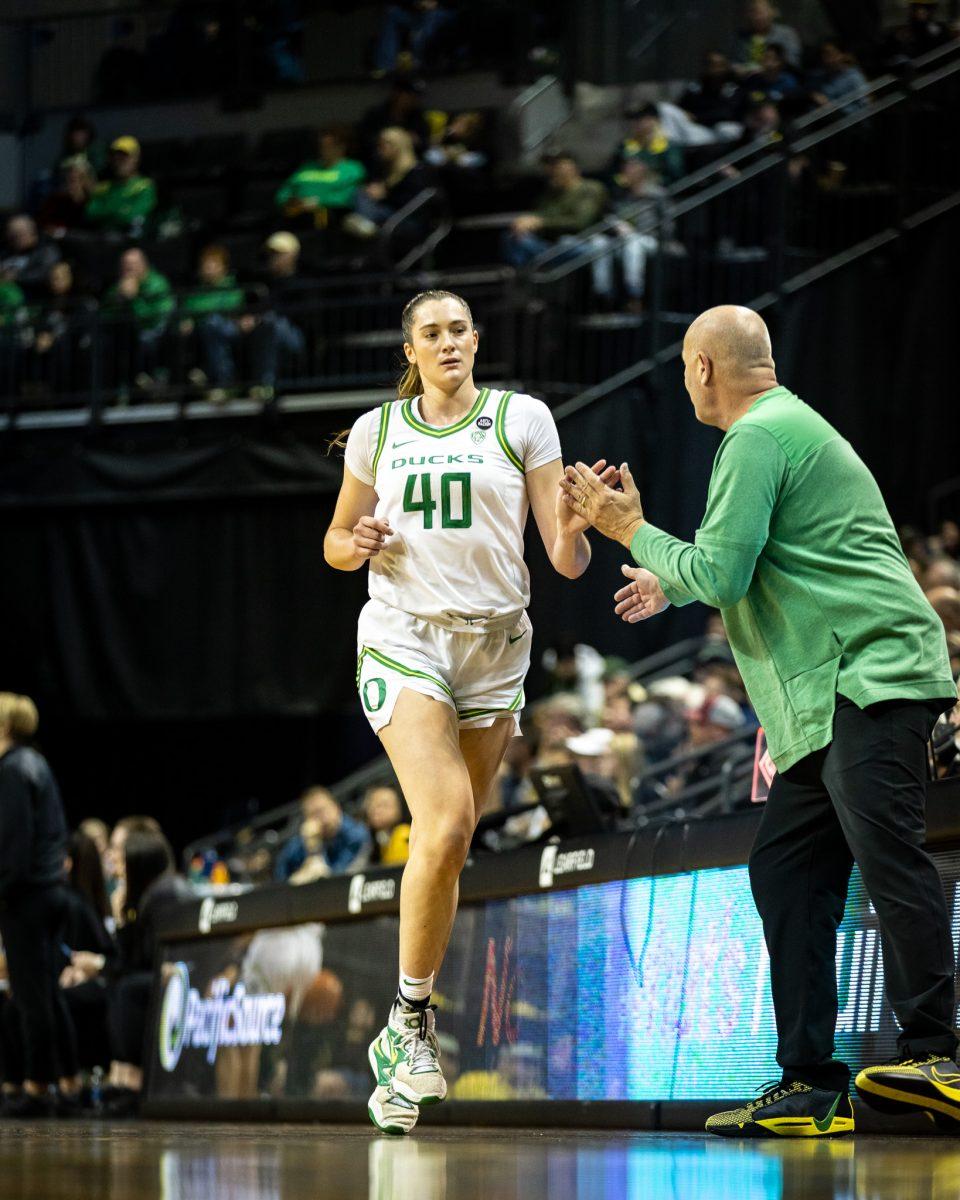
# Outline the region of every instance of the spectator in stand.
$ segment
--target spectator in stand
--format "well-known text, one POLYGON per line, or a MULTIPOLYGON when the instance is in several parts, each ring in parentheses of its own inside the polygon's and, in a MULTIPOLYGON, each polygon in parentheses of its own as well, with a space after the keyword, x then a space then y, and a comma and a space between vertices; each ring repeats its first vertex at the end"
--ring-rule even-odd
POLYGON ((645 163, 650 169, 656 181, 665 187, 682 177, 684 170, 683 148, 670 142, 663 129, 656 104, 648 103, 630 108, 626 114, 630 124, 629 131, 614 155, 610 168, 610 173, 615 183, 619 183, 618 176, 625 162, 635 158, 645 163))
POLYGON ((540 739, 535 725, 523 729, 522 736, 512 738, 509 742, 497 776, 496 787, 498 794, 496 807, 507 813, 536 802, 536 795, 529 778, 529 773, 537 758, 540 739))
MULTIPOLYGON (((746 721, 740 706, 731 697, 721 694, 706 694, 699 702, 687 710, 688 732, 687 741, 680 747, 678 753, 699 750, 724 742, 737 732, 745 727, 746 721)), ((668 781, 669 790, 676 793, 710 779, 718 779, 721 767, 732 757, 734 748, 727 746, 714 753, 707 753, 684 767, 668 781)), ((744 741, 742 757, 752 754, 752 746, 744 741)), ((698 803, 706 799, 706 795, 697 797, 698 803)))
POLYGON ((778 42, 770 41, 763 49, 759 70, 747 76, 743 83, 743 91, 753 99, 768 99, 782 107, 783 102, 799 95, 801 90, 798 78, 788 67, 784 48, 778 42))
POLYGON ((485 119, 483 113, 476 111, 464 111, 452 117, 438 133, 424 156, 425 161, 435 168, 459 171, 477 171, 487 165, 489 156, 485 143, 485 119))
MULTIPOLYGON (((738 149, 753 145, 759 148, 782 139, 781 127, 782 123, 780 111, 776 103, 766 98, 750 99, 743 118, 743 132, 740 138, 732 144, 731 149, 738 149)), ((736 168, 728 166, 721 168, 721 173, 729 177, 735 176, 739 173, 736 168)))
POLYGON ((896 65, 921 56, 947 43, 950 39, 950 30, 941 22, 936 19, 938 4, 924 0, 908 0, 907 5, 906 21, 888 31, 882 41, 881 56, 883 63, 896 65))
POLYGON ((293 320, 297 303, 304 295, 300 270, 301 245, 298 238, 287 230, 273 233, 265 242, 266 268, 264 279, 268 294, 267 309, 261 314, 246 313, 240 316, 238 324, 241 333, 251 335, 253 376, 257 382, 251 390, 251 397, 262 402, 270 402, 275 395, 281 354, 293 359, 303 356, 306 346, 304 332, 293 320))
POLYGON ((65 232, 83 227, 86 222, 87 208, 97 181, 89 162, 81 155, 63 162, 60 169, 58 187, 43 200, 38 213, 38 224, 45 233, 59 236, 65 232))
POLYGON ((86 220, 92 228, 105 232, 121 233, 136 236, 142 234, 157 204, 156 188, 152 180, 139 174, 140 146, 136 138, 122 135, 111 143, 109 156, 110 178, 97 184, 86 209, 86 220))
POLYGON ((363 809, 367 827, 371 836, 371 848, 368 864, 382 866, 401 865, 407 861, 409 851, 410 821, 405 812, 399 792, 395 786, 380 784, 367 789, 363 802, 363 809))
POLYGON ((59 171, 68 163, 79 159, 86 162, 94 179, 104 165, 104 156, 102 148, 96 141, 96 130, 91 121, 84 115, 78 114, 71 118, 65 127, 60 152, 55 166, 59 171))
MULTIPOLYGON (((853 55, 846 52, 833 40, 825 40, 820 47, 820 66, 809 74, 807 80, 809 99, 819 107, 837 103, 845 97, 866 87, 867 79, 853 55)), ((866 97, 861 96, 842 106, 841 111, 847 113, 858 111, 869 105, 866 97)))
POLYGON ((22 290, 18 284, 0 277, 0 330, 9 330, 22 321, 26 314, 25 306, 26 299, 22 290))
POLYGON ((310 787, 300 799, 302 819, 299 831, 283 845, 275 863, 274 875, 277 880, 297 882, 293 877, 299 875, 311 857, 322 860, 321 874, 342 874, 349 871, 357 859, 368 851, 371 839, 366 826, 343 813, 342 808, 330 791, 323 787, 310 787))
POLYGON ((405 70, 433 70, 436 65, 434 58, 438 44, 448 39, 457 19, 457 14, 444 7, 438 0, 410 0, 406 3, 388 5, 374 52, 374 76, 380 78, 400 67, 405 70), (404 53, 403 46, 405 38, 410 49, 404 53))
POLYGON ((89 353, 92 335, 88 325, 76 320, 82 313, 92 311, 94 303, 89 297, 77 298, 73 268, 69 262, 62 260, 51 266, 40 302, 31 309, 31 335, 24 361, 24 395, 30 390, 42 396, 52 391, 69 391, 79 381, 83 364, 89 353))
MULTIPOLYGON (((661 246, 661 239, 669 241, 673 231, 670 207, 665 198, 667 191, 657 182, 650 166, 640 157, 625 160, 618 177, 618 188, 614 197, 613 208, 617 218, 612 228, 612 238, 599 234, 595 246, 601 253, 592 262, 593 287, 596 294, 607 301, 612 300, 615 291, 614 260, 621 261, 628 311, 641 312, 645 293, 647 257, 661 246)), ((676 246, 674 252, 679 252, 683 249, 676 246)))
POLYGON ((110 830, 106 823, 100 818, 88 818, 81 821, 78 830, 92 840, 96 846, 101 861, 106 881, 106 857, 108 850, 110 838, 110 830))
POLYGON ((122 384, 134 373, 137 387, 142 391, 150 391, 156 385, 152 373, 158 369, 161 342, 166 331, 175 303, 169 281, 151 266, 142 249, 134 247, 124 251, 120 258, 117 281, 108 291, 104 299, 102 312, 115 320, 113 331, 116 340, 117 364, 122 384))
POLYGON ((960 564, 954 559, 945 554, 938 554, 931 557, 924 569, 921 584, 925 592, 937 587, 950 587, 960 590, 960 564))
POLYGON ((617 733, 604 727, 596 727, 567 741, 567 745, 595 797, 600 801, 602 809, 611 815, 618 815, 621 809, 629 807, 633 799, 633 782, 636 771, 639 743, 633 732, 617 733))
POLYGON ((360 146, 368 165, 376 166, 378 157, 378 138, 385 129, 402 129, 410 135, 415 150, 422 152, 430 144, 430 127, 422 108, 420 98, 423 88, 417 81, 399 77, 393 83, 388 98, 367 111, 362 118, 359 125, 360 146))
POLYGON ((345 134, 338 130, 329 129, 321 132, 318 139, 319 158, 303 164, 285 181, 276 194, 276 204, 285 217, 293 219, 307 217, 312 225, 322 227, 326 225, 330 211, 340 214, 353 208, 359 186, 366 177, 366 171, 362 163, 347 156, 345 134))
POLYGON ((212 403, 221 403, 228 398, 228 389, 234 386, 236 379, 235 348, 242 335, 236 314, 245 306, 245 293, 230 272, 229 252, 223 245, 210 244, 201 251, 198 266, 198 286, 183 296, 180 303, 179 333, 183 337, 191 337, 195 332, 200 342, 203 367, 190 372, 191 383, 202 388, 213 385, 205 398, 212 403))
POLYGON ((17 214, 9 218, 6 225, 3 253, 0 259, 0 275, 4 280, 16 283, 28 298, 37 297, 46 287, 50 269, 61 257, 59 248, 48 238, 39 234, 36 222, 27 214, 17 214))
MULTIPOLYGON (((431 170, 418 162, 410 134, 400 128, 386 128, 379 134, 378 155, 383 178, 373 180, 358 192, 355 202, 355 210, 344 222, 344 229, 355 236, 365 238, 376 236, 381 226, 435 182, 431 170)), ((402 222, 396 233, 405 241, 414 244, 427 234, 428 217, 425 209, 412 215, 402 222)))
POLYGON ((792 69, 799 69, 802 59, 802 42, 796 30, 790 26, 776 21, 776 9, 766 0, 751 0, 745 6, 743 12, 743 26, 735 36, 731 57, 736 67, 746 74, 761 67, 764 49, 771 43, 776 43, 783 47, 786 62, 792 69))
POLYGON ((6 1097, 5 1114, 25 1118, 52 1116, 58 1102, 72 1109, 78 1102, 80 1084, 75 1031, 57 982, 60 945, 67 912, 63 868, 67 834, 60 792, 46 760, 28 744, 37 732, 38 713, 30 698, 3 691, 0 695, 0 929, 23 1045, 23 1079, 21 1095, 6 1097), (48 1089, 60 1080, 60 1101, 53 1100, 48 1089))
POLYGON ((689 85, 677 102, 698 124, 712 128, 720 124, 738 121, 741 105, 740 90, 729 60, 723 53, 713 50, 705 53, 702 71, 698 81, 689 85))
POLYGON ((548 180, 547 187, 535 211, 517 217, 503 239, 502 251, 505 261, 516 268, 522 268, 547 251, 557 242, 570 247, 568 253, 574 255, 582 250, 581 243, 577 236, 599 220, 607 207, 608 197, 606 188, 598 181, 585 179, 571 153, 561 152, 543 158, 548 180))
POLYGON ((946 555, 954 559, 960 559, 960 524, 953 520, 947 519, 942 522, 937 536, 941 550, 946 555))

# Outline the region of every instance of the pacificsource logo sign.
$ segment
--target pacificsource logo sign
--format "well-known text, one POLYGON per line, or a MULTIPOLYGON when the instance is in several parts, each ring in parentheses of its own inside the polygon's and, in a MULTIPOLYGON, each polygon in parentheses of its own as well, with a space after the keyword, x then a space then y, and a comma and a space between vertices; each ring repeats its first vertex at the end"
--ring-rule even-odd
POLYGON ((217 902, 213 897, 206 897, 202 902, 199 912, 198 925, 199 932, 206 934, 216 925, 235 921, 239 913, 239 906, 237 902, 229 900, 217 902))
POLYGON ((220 978, 214 983, 209 997, 202 997, 197 989, 190 986, 189 968, 182 962, 171 964, 171 973, 166 984, 161 1005, 158 1035, 158 1050, 161 1067, 168 1072, 175 1071, 184 1049, 205 1049, 207 1062, 212 1065, 221 1046, 277 1045, 282 1039, 286 1002, 283 993, 248 994, 242 981, 231 991, 228 980, 220 978))

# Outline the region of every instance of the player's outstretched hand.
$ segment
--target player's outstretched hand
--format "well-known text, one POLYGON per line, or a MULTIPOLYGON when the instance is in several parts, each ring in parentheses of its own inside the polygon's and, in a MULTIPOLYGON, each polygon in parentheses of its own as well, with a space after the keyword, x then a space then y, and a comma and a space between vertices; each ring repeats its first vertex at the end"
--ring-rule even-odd
MULTIPOLYGON (((556 512, 559 528, 569 533, 579 533, 589 527, 590 522, 581 516, 563 500, 564 492, 562 486, 558 490, 556 505, 556 512)), ((612 465, 608 466, 606 459, 600 459, 591 468, 592 472, 606 485, 612 488, 616 487, 620 481, 619 469, 612 465)))
POLYGON ((369 516, 362 516, 353 529, 353 546, 354 552, 360 559, 368 559, 377 555, 384 546, 386 538, 394 532, 387 521, 369 516))
POLYGON ((656 615, 667 607, 669 603, 656 576, 642 567, 623 565, 621 569, 623 574, 633 581, 616 592, 614 596, 616 602, 615 611, 626 623, 636 623, 656 615))
POLYGON ((605 482, 601 476, 580 461, 573 466, 567 466, 560 484, 564 494, 563 501, 572 511, 605 536, 628 547, 635 532, 643 522, 643 511, 639 493, 627 463, 620 464, 619 475, 622 491, 617 490, 605 482))

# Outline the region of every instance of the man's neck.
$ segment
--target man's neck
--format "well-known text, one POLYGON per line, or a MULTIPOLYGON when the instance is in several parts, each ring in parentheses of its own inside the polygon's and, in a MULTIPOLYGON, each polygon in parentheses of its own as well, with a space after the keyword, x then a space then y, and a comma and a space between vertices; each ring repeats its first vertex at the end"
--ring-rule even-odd
POLYGON ((750 386, 748 390, 743 391, 726 405, 724 416, 718 425, 725 432, 750 409, 759 398, 779 385, 775 376, 771 375, 770 379, 750 386))

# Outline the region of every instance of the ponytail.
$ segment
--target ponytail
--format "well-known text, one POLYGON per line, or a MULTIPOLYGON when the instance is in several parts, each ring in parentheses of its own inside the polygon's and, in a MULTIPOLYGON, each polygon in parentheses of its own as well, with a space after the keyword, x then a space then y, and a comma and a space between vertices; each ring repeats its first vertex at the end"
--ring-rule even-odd
POLYGON ((34 703, 29 697, 7 692, 0 692, 0 729, 6 728, 7 736, 18 742, 30 739, 36 732, 39 722, 38 712, 34 703))
POLYGON ((398 399, 402 400, 419 396, 422 391, 422 383, 418 366, 414 364, 409 364, 398 382, 397 389, 398 399))

